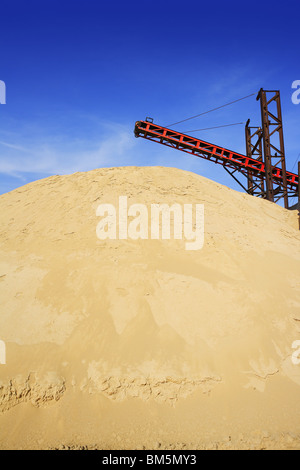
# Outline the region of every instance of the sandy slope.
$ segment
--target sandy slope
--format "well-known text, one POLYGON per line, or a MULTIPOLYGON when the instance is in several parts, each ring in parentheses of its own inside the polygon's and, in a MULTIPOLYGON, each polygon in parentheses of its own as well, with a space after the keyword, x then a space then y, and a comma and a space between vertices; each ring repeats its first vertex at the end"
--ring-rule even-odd
POLYGON ((0 197, 0 339, 6 342, 7 365, 0 365, 0 448, 53 448, 61 446, 113 448, 300 448, 300 365, 292 365, 292 342, 300 339, 300 238, 297 215, 270 203, 231 190, 192 173, 161 167, 145 168, 128 167, 98 170, 66 176, 54 176, 28 185, 0 197), (119 195, 127 195, 130 203, 205 203, 205 244, 201 251, 186 251, 182 240, 118 240, 102 241, 96 238, 96 208, 101 203, 117 203, 119 195))

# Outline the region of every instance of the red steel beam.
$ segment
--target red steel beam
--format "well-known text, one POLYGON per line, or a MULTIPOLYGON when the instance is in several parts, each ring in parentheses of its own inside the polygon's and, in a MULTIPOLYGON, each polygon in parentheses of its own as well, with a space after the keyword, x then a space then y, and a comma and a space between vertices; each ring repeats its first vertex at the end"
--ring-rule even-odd
MULTIPOLYGON (((147 121, 137 121, 135 125, 134 133, 136 137, 142 137, 159 143, 197 156, 214 162, 230 168, 238 170, 245 174, 248 170, 256 174, 265 177, 265 163, 250 157, 238 153, 190 136, 161 126, 147 121)), ((287 188, 292 191, 298 193, 299 175, 290 172, 286 172, 287 180, 287 188)), ((273 180, 279 183, 283 183, 282 168, 272 167, 272 174, 273 180)))

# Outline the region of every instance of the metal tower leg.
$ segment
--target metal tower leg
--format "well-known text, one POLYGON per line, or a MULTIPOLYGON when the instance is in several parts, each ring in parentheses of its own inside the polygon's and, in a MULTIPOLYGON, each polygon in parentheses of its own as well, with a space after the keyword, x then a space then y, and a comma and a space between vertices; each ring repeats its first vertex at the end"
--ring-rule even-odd
MULTIPOLYGON (((248 157, 253 158, 260 162, 263 162, 262 134, 262 129, 259 127, 250 127, 250 118, 246 124, 245 128, 246 146, 246 153, 248 157)), ((248 184, 248 193, 254 196, 266 198, 266 193, 265 188, 264 177, 260 174, 256 173, 252 170, 248 170, 247 174, 248 184)))
POLYGON ((265 167, 266 189, 266 197, 269 201, 276 202, 283 198, 285 208, 289 208, 287 182, 286 167, 281 108, 280 95, 280 91, 268 91, 261 89, 258 94, 257 99, 260 100, 261 108, 263 142, 265 167), (278 184, 278 183, 274 181, 274 171, 275 167, 280 168, 282 173, 282 182, 278 184))

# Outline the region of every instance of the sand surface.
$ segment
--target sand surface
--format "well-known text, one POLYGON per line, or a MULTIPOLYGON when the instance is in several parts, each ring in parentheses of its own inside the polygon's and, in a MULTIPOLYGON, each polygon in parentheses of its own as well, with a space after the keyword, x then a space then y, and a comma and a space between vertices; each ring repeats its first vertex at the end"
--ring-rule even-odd
POLYGON ((289 212, 276 205, 232 190, 192 173, 170 168, 152 167, 128 167, 96 170, 67 176, 55 176, 29 184, 0 197, 0 339, 6 343, 6 365, 0 365, 0 449, 92 448, 107 449, 285 448, 300 449, 300 366, 292 363, 292 343, 300 338, 300 235, 297 212, 289 212), (100 203, 118 203, 118 196, 128 196, 129 203, 205 204, 205 242, 202 250, 186 251, 183 240, 98 240, 96 208, 100 203))

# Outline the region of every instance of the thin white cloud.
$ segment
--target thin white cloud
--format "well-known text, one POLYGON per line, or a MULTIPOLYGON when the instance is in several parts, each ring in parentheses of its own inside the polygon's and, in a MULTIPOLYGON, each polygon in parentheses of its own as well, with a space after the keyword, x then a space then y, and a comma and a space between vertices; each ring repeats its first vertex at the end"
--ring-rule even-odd
POLYGON ((0 145, 1 145, 8 148, 16 150, 23 152, 28 152, 26 153, 30 152, 29 150, 24 148, 24 147, 17 145, 16 145, 6 142, 0 140, 0 145))
POLYGON ((52 174, 63 174, 72 173, 78 171, 86 171, 105 166, 120 166, 123 164, 128 164, 128 154, 135 144, 135 140, 132 133, 129 133, 126 126, 116 124, 113 126, 109 123, 102 134, 102 138, 97 141, 84 140, 75 138, 74 140, 63 136, 44 136, 41 142, 40 135, 36 141, 26 142, 26 146, 22 146, 23 135, 15 136, 14 139, 17 143, 13 143, 0 140, 0 145, 6 149, 2 154, 0 158, 0 173, 11 176, 23 178, 24 174, 32 173, 49 175, 52 174))

